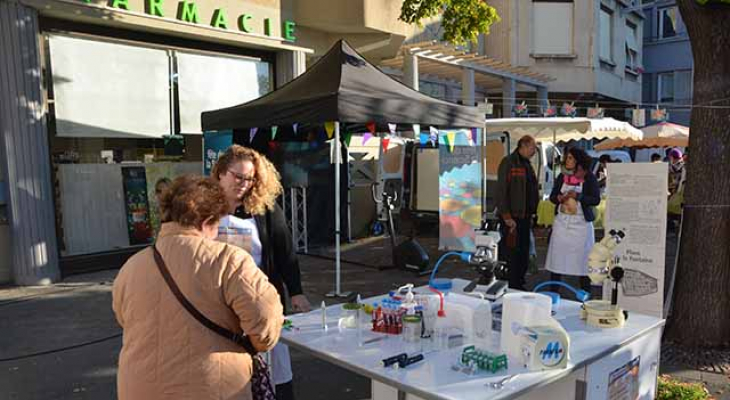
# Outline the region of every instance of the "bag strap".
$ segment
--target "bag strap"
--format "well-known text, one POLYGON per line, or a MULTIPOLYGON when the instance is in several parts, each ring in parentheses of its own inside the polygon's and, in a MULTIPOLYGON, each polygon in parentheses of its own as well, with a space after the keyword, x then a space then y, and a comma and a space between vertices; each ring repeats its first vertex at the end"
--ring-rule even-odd
POLYGON ((241 346, 250 354, 254 357, 258 352, 251 342, 249 337, 242 334, 237 334, 215 323, 206 317, 193 306, 182 293, 172 277, 163 259, 156 246, 152 246, 154 253, 156 264, 169 288, 183 307, 199 322, 206 327, 217 334, 241 346))

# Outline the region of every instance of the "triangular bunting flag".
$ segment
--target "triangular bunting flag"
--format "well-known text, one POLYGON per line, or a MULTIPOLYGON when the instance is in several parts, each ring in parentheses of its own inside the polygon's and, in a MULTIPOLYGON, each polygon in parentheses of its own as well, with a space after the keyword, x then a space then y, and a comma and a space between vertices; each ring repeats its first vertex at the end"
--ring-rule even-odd
POLYGON ((257 127, 252 127, 250 130, 249 141, 250 143, 253 142, 255 136, 256 136, 258 129, 257 127))
POLYGON ((420 133, 419 135, 420 143, 421 147, 425 147, 429 139, 429 134, 424 133, 420 133))
POLYGON ((370 134, 374 135, 376 132, 376 126, 375 122, 368 122, 366 125, 367 128, 370 133, 370 134))
POLYGON ((269 141, 268 144, 270 151, 274 152, 275 151, 276 151, 278 147, 278 143, 274 141, 269 141))
POLYGON ((297 135, 298 133, 298 126, 299 124, 297 123, 296 123, 292 124, 292 126, 294 135, 297 135))
POLYGON ((344 140, 346 144, 347 147, 350 147, 351 137, 352 139, 352 133, 346 132, 344 135, 344 140))
POLYGON ((431 141, 432 147, 436 147, 438 140, 438 129, 434 127, 431 126, 429 129, 430 129, 429 140, 431 141))
POLYGON ((396 135, 397 124, 388 123, 389 130, 391 135, 396 135))
POLYGON ((476 145, 478 142, 478 129, 476 128, 471 128, 471 141, 472 145, 476 145))
POLYGON ((390 139, 389 137, 385 137, 381 139, 382 149, 383 147, 383 153, 385 153, 387 152, 390 139))
POLYGON ((271 139, 272 141, 275 140, 278 129, 278 126, 272 126, 271 129, 271 139))
POLYGON ((324 124, 328 139, 330 139, 332 138, 335 126, 335 123, 333 122, 325 122, 325 124, 324 124))
POLYGON ((456 133, 452 131, 448 131, 446 135, 447 143, 449 147, 449 151, 452 152, 453 152, 455 143, 455 139, 456 133))
POLYGON ((420 125, 418 124, 413 124, 413 129, 414 137, 418 137, 421 131, 420 129, 420 125))
POLYGON ((365 144, 370 138, 372 138, 372 134, 369 132, 367 132, 363 134, 362 143, 362 145, 366 145, 365 144))

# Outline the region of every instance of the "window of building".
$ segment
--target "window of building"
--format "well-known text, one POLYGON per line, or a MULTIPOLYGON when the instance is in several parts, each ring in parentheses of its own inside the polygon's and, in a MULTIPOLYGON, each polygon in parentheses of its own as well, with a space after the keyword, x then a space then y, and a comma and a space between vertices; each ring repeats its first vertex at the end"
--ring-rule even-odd
POLYGON ((692 70, 681 70, 674 72, 674 98, 675 104, 691 104, 692 94, 692 70))
POLYGON ((640 64, 638 40, 637 31, 637 25, 627 20, 626 23, 626 40, 625 47, 626 65, 626 69, 631 71, 635 71, 639 68, 640 64))
POLYGON ((667 73, 662 73, 658 74, 658 101, 661 103, 673 103, 675 98, 674 95, 674 72, 669 72, 667 73))
POLYGON ((677 70, 677 71, 662 73, 658 74, 657 83, 658 97, 659 103, 687 104, 691 104, 692 94, 692 70, 677 70))
POLYGON ((547 1, 533 0, 533 55, 572 55, 573 51, 573 1, 547 1))
POLYGON ((601 60, 612 62, 613 60, 613 51, 612 47, 613 39, 613 11, 605 7, 601 7, 599 23, 599 56, 601 60))
POLYGON ((657 37, 661 39, 674 37, 685 34, 685 29, 679 10, 676 6, 663 8, 657 10, 658 14, 658 21, 657 25, 658 29, 657 37))

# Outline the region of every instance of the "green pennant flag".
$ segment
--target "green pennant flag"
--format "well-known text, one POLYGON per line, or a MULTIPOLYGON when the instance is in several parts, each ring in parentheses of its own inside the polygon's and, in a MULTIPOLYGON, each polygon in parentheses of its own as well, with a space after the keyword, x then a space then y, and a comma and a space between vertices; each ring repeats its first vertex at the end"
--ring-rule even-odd
POLYGON ((348 132, 346 132, 344 137, 345 141, 347 147, 350 147, 351 137, 352 139, 352 133, 348 132))
POLYGON ((276 134, 277 134, 278 126, 272 126, 271 129, 271 140, 275 140, 276 134))

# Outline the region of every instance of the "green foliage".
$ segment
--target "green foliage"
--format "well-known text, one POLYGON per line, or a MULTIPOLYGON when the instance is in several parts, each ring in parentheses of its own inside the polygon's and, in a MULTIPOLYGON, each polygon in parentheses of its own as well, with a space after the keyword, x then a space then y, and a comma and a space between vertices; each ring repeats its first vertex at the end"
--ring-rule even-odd
POLYGON ((709 3, 712 4, 712 3, 721 4, 730 4, 730 0, 695 0, 698 4, 703 5, 703 6, 709 3))
POLYGON ((710 395, 703 385, 699 383, 692 384, 688 383, 684 383, 674 380, 667 376, 661 376, 658 381, 657 400, 702 400, 711 399, 710 395))
POLYGON ((480 33, 488 34, 490 26, 494 23, 501 21, 495 8, 488 5, 485 0, 404 0, 399 19, 407 23, 422 26, 422 20, 441 15, 441 24, 444 33, 441 39, 456 44, 463 44, 469 41, 475 41, 480 33))

